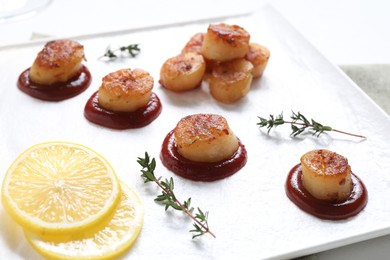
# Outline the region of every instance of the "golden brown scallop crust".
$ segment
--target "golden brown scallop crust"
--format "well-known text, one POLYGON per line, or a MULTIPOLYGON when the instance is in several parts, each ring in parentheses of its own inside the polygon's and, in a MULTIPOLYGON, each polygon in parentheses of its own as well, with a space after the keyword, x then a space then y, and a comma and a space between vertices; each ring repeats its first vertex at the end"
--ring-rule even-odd
POLYGON ((249 92, 251 83, 253 78, 252 71, 253 73, 253 67, 252 63, 244 59, 236 59, 231 61, 218 64, 214 66, 212 72, 208 77, 209 86, 211 95, 217 100, 223 103, 231 103, 235 102, 245 96, 249 92))
POLYGON ((207 59, 222 62, 244 57, 249 49, 249 45, 250 35, 246 30, 241 27, 237 25, 230 25, 223 23, 218 24, 212 24, 208 27, 207 32, 204 36, 202 47, 201 51, 203 56, 207 59))
POLYGON ((228 125, 226 119, 218 115, 212 114, 198 114, 195 116, 187 116, 180 120, 175 129, 175 137, 177 141, 182 146, 186 146, 191 145, 197 141, 206 142, 210 142, 214 140, 218 137, 227 135, 232 134, 228 125))
POLYGON ((301 157, 301 163, 308 166, 316 174, 322 176, 330 176, 342 174, 346 174, 351 172, 350 166, 348 163, 348 159, 334 152, 328 150, 322 149, 318 149, 320 150, 315 150, 308 153, 301 157))
POLYGON ((250 34, 244 29, 241 27, 237 25, 229 25, 222 23, 218 24, 213 24, 209 26, 208 31, 212 31, 214 35, 216 35, 227 44, 231 45, 232 47, 236 47, 242 45, 244 41, 245 42, 248 42, 250 38, 250 34))
POLYGON ((227 83, 225 84, 230 84, 246 79, 251 73, 253 69, 253 65, 249 62, 243 59, 237 59, 228 62, 220 63, 217 65, 213 67, 212 76, 214 78, 218 81, 223 81, 227 83))
POLYGON ((302 183, 306 190, 317 199, 326 200, 345 200, 350 196, 353 186, 351 175, 351 168, 346 158, 334 152, 323 149, 310 151, 301 157, 302 175, 302 183))
POLYGON ((148 72, 137 68, 133 70, 129 69, 123 69, 110 73, 103 77, 102 82, 101 88, 108 94, 112 96, 120 96, 123 98, 129 96, 139 95, 143 95, 149 93, 153 88, 154 81, 148 72))
POLYGON ((82 61, 85 60, 84 47, 76 41, 70 40, 56 40, 47 43, 44 47, 38 54, 31 67, 29 73, 29 77, 32 82, 45 86, 52 86, 53 84, 67 82, 71 81, 81 73, 82 61))
POLYGON ((200 54, 201 54, 201 51, 205 33, 195 33, 197 34, 193 35, 183 48, 181 52, 181 53, 194 52, 200 54))
POLYGON ((179 121, 174 131, 174 136, 176 143, 178 153, 188 160, 208 163, 221 161, 231 157, 237 150, 239 146, 238 138, 237 138, 229 127, 226 119, 219 115, 213 114, 195 114, 190 116, 185 117, 179 121))
POLYGON ((81 60, 85 60, 84 49, 83 45, 75 41, 69 40, 54 40, 56 41, 51 41, 47 43, 44 47, 38 54, 36 58, 35 62, 39 66, 48 68, 48 69, 61 67, 64 63, 70 63, 81 60))
POLYGON ((99 88, 98 93, 98 101, 99 105, 109 110, 120 112, 132 112, 147 105, 151 96, 154 83, 153 77, 146 71, 137 68, 133 70, 126 68, 107 74, 102 80, 102 84, 99 88))
POLYGON ((190 90, 195 88, 199 86, 203 78, 205 72, 206 66, 203 56, 194 52, 188 52, 184 53, 181 53, 178 55, 169 59, 165 62, 161 68, 160 73, 160 78, 159 83, 164 87, 170 90, 178 92, 190 90))
POLYGON ((247 53, 245 57, 245 59, 251 62, 254 67, 253 71, 252 73, 254 78, 260 77, 263 73, 267 65, 268 61, 270 57, 270 53, 269 49, 262 45, 255 43, 250 43, 248 52, 247 53))
POLYGON ((189 53, 182 53, 172 58, 168 59, 166 63, 164 64, 167 68, 166 69, 173 74, 169 75, 169 76, 173 77, 178 75, 191 73, 193 70, 197 70, 197 68, 201 66, 204 62, 204 60, 202 56, 198 54, 191 52, 187 52, 189 53))

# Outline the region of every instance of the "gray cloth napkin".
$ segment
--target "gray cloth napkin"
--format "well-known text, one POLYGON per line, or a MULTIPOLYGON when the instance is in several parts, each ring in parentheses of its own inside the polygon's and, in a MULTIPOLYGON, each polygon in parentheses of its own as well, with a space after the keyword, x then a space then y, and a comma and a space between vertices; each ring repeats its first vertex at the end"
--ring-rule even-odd
POLYGON ((369 96, 386 112, 390 115, 390 64, 365 64, 363 65, 341 65, 340 68, 369 96))

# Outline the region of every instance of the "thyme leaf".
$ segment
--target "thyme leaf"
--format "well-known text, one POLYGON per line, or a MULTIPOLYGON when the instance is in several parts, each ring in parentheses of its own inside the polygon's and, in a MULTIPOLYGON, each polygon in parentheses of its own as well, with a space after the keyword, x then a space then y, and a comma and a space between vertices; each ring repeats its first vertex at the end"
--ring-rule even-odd
POLYGON ((157 178, 154 173, 156 166, 156 162, 154 158, 150 158, 149 154, 146 151, 143 158, 139 157, 137 161, 142 168, 141 171, 141 176, 144 180, 144 183, 152 182, 156 183, 158 187, 162 190, 160 195, 157 196, 154 200, 159 203, 165 206, 165 212, 170 208, 175 210, 182 211, 190 217, 194 221, 193 226, 195 228, 189 231, 193 234, 192 239, 208 233, 215 238, 215 235, 211 231, 209 227, 208 220, 208 211, 204 212, 199 208, 197 208, 197 213, 194 215, 193 213, 194 209, 191 205, 191 197, 182 202, 178 200, 174 192, 174 188, 175 186, 173 178, 162 180, 161 181, 161 177, 157 178))
POLYGON ((98 59, 101 59, 105 57, 111 60, 117 59, 119 56, 119 55, 123 56, 123 54, 127 54, 133 58, 137 56, 140 53, 141 49, 139 48, 139 44, 131 44, 129 45, 120 47, 115 49, 111 49, 110 47, 107 47, 106 52, 98 59))
POLYGON ((318 137, 325 132, 329 132, 332 131, 348 135, 366 139, 367 137, 360 135, 338 130, 333 128, 329 126, 324 125, 313 119, 309 120, 302 114, 300 112, 296 112, 292 111, 292 115, 290 117, 291 121, 284 120, 283 116, 283 112, 276 116, 271 114, 268 118, 258 117, 260 121, 256 124, 260 127, 267 127, 268 135, 271 129, 283 124, 290 124, 292 132, 291 132, 290 136, 296 137, 302 133, 307 130, 312 131, 314 136, 318 137))

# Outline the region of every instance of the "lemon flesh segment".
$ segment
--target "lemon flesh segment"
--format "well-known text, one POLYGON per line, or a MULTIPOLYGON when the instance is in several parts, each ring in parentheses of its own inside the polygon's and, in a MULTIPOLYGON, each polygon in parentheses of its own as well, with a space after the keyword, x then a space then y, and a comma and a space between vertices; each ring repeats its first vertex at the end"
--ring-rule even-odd
POLYGON ((113 212, 120 198, 120 184, 113 169, 106 159, 87 147, 78 144, 63 142, 48 142, 33 146, 21 154, 10 166, 3 180, 2 193, 2 203, 7 212, 24 228, 38 234, 67 233, 72 233, 97 223, 113 212))
POLYGON ((26 237, 29 242, 39 253, 48 258, 53 259, 112 259, 122 254, 132 246, 136 240, 142 228, 143 222, 144 211, 140 200, 136 193, 124 184, 122 182, 122 192, 121 199, 116 209, 111 218, 107 221, 103 222, 93 229, 85 230, 79 233, 68 236, 58 235, 60 236, 38 236, 25 230, 26 237))

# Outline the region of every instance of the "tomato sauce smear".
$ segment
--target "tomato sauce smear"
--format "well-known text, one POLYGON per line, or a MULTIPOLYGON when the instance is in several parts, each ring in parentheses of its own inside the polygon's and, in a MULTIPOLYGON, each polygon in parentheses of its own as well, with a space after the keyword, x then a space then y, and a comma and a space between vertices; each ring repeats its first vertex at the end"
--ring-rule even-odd
POLYGON ((239 146, 236 152, 229 158, 218 162, 208 163, 191 161, 179 154, 174 136, 174 129, 168 133, 163 142, 161 151, 160 158, 164 166, 177 175, 190 180, 208 182, 219 180, 232 175, 244 167, 247 161, 247 152, 244 146, 239 139, 239 146))
POLYGON ((80 73, 73 78, 67 82, 61 82, 53 84, 48 86, 35 83, 29 79, 30 67, 21 73, 18 79, 17 84, 18 88, 23 92, 27 94, 32 97, 42 100, 49 101, 60 101, 71 98, 81 93, 88 88, 91 82, 92 77, 90 72, 86 66, 82 65, 80 73))
POLYGON ((290 171, 286 180, 285 187, 286 194, 290 200, 302 210, 312 215, 322 219, 331 220, 342 220, 356 215, 366 206, 368 198, 366 188, 363 183, 355 174, 351 173, 351 177, 353 185, 352 191, 350 195, 346 200, 338 201, 332 201, 320 200, 314 197, 307 191, 303 185, 301 176, 302 176, 301 164, 296 164, 290 171))
POLYGON ((162 110, 162 106, 160 100, 156 94, 152 93, 149 101, 147 105, 132 112, 118 112, 106 109, 99 105, 98 100, 98 91, 96 91, 90 98, 87 102, 84 109, 84 116, 91 122, 108 128, 121 130, 125 129, 140 128, 145 126, 149 124, 155 120, 160 114, 162 110))

